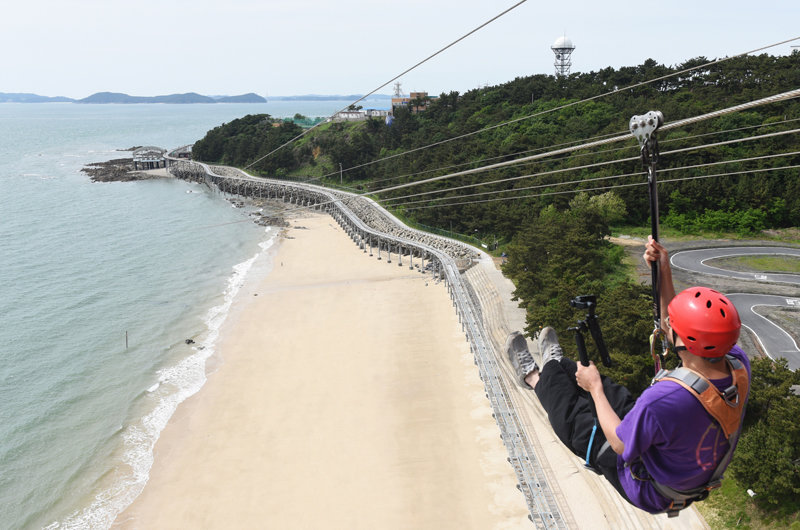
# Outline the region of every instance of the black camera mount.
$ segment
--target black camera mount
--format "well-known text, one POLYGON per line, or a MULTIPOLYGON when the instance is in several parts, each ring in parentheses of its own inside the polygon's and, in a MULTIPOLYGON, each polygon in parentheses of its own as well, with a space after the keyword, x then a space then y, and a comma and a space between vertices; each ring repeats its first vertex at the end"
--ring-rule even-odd
POLYGON ((598 318, 595 312, 597 304, 595 295, 581 295, 569 301, 571 306, 578 309, 587 309, 587 314, 585 320, 578 321, 577 326, 567 329, 575 332, 575 339, 581 364, 585 366, 589 366, 589 361, 583 333, 589 331, 596 345, 603 364, 607 367, 612 367, 612 362, 605 344, 599 325, 598 318))

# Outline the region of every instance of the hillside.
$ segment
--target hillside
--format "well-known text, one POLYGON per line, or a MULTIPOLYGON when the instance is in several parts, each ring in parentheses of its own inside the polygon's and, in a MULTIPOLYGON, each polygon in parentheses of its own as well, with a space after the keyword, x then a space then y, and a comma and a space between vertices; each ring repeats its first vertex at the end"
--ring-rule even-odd
MULTIPOLYGON (((391 127, 381 120, 329 124, 260 162, 254 169, 266 175, 320 176, 330 174, 338 184, 340 163, 345 184, 366 190, 377 190, 387 178, 398 184, 448 172, 446 168, 467 168, 514 158, 532 150, 546 150, 554 145, 627 131, 630 116, 661 109, 668 123, 800 87, 800 53, 785 57, 761 56, 738 58, 694 72, 625 91, 618 89, 708 62, 701 57, 670 68, 650 60, 639 66, 575 74, 563 80, 544 75, 521 77, 504 84, 459 94, 455 91, 430 101, 428 110, 415 115, 397 108, 391 127), (470 137, 402 157, 403 152, 466 134, 470 137), (548 110, 610 91, 618 90, 608 96, 553 112, 548 110), (520 120, 497 129, 492 126, 514 120, 520 120), (373 161, 394 155, 399 155, 379 164, 373 161)), ((513 191, 538 185, 542 192, 558 186, 560 181, 584 180, 641 172, 637 162, 578 169, 600 161, 636 156, 637 146, 632 137, 625 150, 576 154, 547 162, 450 179, 413 188, 413 192, 444 190, 428 199, 441 199, 483 192, 502 192, 482 197, 493 202, 477 202, 477 198, 454 201, 471 203, 447 206, 447 202, 407 204, 403 213, 418 222, 467 234, 491 235, 509 242, 527 217, 551 204, 564 209, 572 196, 568 194, 509 199, 534 193, 513 191), (465 190, 445 191, 451 188, 528 174, 532 177, 465 190), (577 169, 544 176, 540 172, 572 168, 577 169)), ((757 229, 800 225, 800 182, 797 171, 781 170, 766 177, 748 174, 664 184, 661 188, 663 220, 669 225, 690 230, 695 214, 722 212, 712 220, 721 229, 744 232, 757 229), (731 218, 730 212, 751 212, 749 220, 731 218)), ((748 164, 722 164, 727 161, 790 151, 796 140, 792 134, 758 141, 742 142, 708 149, 688 151, 662 157, 661 168, 676 177, 788 166, 800 162, 797 154, 748 164), (715 162, 721 164, 692 171, 678 169, 687 166, 715 162)), ((290 130, 272 128, 264 115, 244 117, 208 132, 194 147, 193 154, 201 160, 246 166, 292 137, 290 130)), ((671 131, 660 137, 665 150, 793 128, 789 121, 800 116, 796 103, 773 104, 707 121, 686 129, 671 131), (709 135, 701 140, 690 140, 696 135, 709 135)), ((598 183, 605 186, 628 184, 615 190, 625 203, 624 224, 643 225, 649 213, 646 189, 630 185, 641 181, 639 175, 598 183)), ((408 194, 408 190, 380 195, 381 200, 408 194)), ((571 185, 571 189, 598 187, 597 183, 571 185)))
POLYGON ((226 96, 214 98, 217 102, 222 103, 267 103, 267 100, 261 96, 251 92, 246 94, 235 96, 226 96))
MULTIPOLYGON (((292 122, 277 127, 268 115, 249 115, 214 129, 194 145, 193 157, 243 167, 260 160, 247 170, 272 177, 289 176, 369 192, 383 205, 407 221, 478 237, 488 248, 498 246, 506 253, 502 272, 515 283, 514 299, 526 310, 526 333, 533 338, 545 324, 563 332, 581 316, 569 303, 576 295, 595 294, 605 341, 614 364, 599 370, 638 395, 651 383, 653 369, 648 339, 653 329, 651 289, 625 264, 625 250, 609 241, 612 226, 649 233, 649 199, 639 145, 634 139, 515 166, 464 175, 463 171, 595 139, 627 135, 630 117, 652 110, 662 110, 667 124, 795 89, 800 85, 800 52, 788 56, 740 57, 669 78, 664 76, 708 63, 703 57, 669 68, 650 60, 639 66, 573 75, 563 80, 541 74, 462 94, 452 92, 428 102, 427 110, 414 114, 406 108, 395 109, 393 124, 380 120, 325 123, 295 143, 290 143, 302 130, 292 122), (429 182, 387 192, 382 189, 424 180, 429 182), (653 79, 662 80, 634 88, 625 88, 653 79), (573 105, 605 93, 609 95, 573 105)), ((800 106, 791 100, 765 105, 659 133, 660 157, 658 165, 661 226, 676 236, 740 237, 800 225, 800 152, 796 149, 800 106)), ((758 518, 754 527, 787 527, 800 517, 800 476, 797 472, 800 399, 789 387, 800 382, 800 372, 790 372, 785 359, 774 363, 751 349, 753 378, 744 430, 721 493, 716 490, 704 506, 718 507, 717 517, 732 524, 758 518), (743 493, 751 486, 759 493, 752 500, 743 493)), ((568 356, 576 358, 575 345, 561 341, 568 356)), ((599 359, 593 344, 587 344, 591 358, 599 359)))

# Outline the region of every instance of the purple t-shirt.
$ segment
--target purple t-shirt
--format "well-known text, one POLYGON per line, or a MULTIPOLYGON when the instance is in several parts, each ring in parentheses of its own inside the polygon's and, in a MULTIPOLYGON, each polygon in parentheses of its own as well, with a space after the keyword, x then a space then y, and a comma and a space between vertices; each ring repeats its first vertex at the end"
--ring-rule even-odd
MULTIPOLYGON (((658 513, 667 508, 671 502, 657 492, 647 477, 651 476, 658 482, 678 490, 688 490, 705 484, 711 477, 717 465, 727 452, 729 445, 719 425, 689 391, 672 381, 662 381, 645 390, 616 429, 616 433, 624 444, 624 451, 617 459, 618 476, 629 499, 636 506, 651 513, 658 513), (625 467, 626 462, 632 463, 629 467, 625 467)), ((746 354, 737 345, 728 353, 745 364, 749 378, 750 364, 746 354)), ((723 390, 732 384, 732 375, 722 379, 710 380, 718 389, 723 390)))

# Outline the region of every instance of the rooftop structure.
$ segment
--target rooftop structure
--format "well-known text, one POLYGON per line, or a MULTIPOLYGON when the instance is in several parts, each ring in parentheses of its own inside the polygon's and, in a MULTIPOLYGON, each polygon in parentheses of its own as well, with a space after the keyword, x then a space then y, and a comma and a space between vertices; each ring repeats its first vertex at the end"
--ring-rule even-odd
POLYGON ((557 39, 551 47, 551 49, 555 55, 555 64, 554 62, 556 76, 567 76, 570 74, 571 62, 571 56, 575 48, 575 47, 571 40, 564 35, 557 39))
POLYGON ((431 99, 435 99, 437 96, 429 96, 427 92, 410 92, 409 96, 407 97, 400 95, 396 95, 392 99, 392 108, 403 106, 409 107, 413 113, 421 112, 426 110, 431 99))
POLYGON ((145 146, 137 149, 133 152, 133 157, 134 169, 138 170, 142 170, 162 168, 166 167, 166 162, 164 156, 166 152, 166 149, 154 146, 145 146))

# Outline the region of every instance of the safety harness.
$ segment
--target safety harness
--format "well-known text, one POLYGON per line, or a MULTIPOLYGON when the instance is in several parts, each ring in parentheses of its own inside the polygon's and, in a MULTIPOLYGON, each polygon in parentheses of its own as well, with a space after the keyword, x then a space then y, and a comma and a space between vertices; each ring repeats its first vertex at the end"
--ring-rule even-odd
POLYGON ((697 399, 720 426, 729 444, 729 449, 720 461, 707 483, 691 490, 677 490, 657 482, 651 476, 650 481, 659 493, 672 501, 669 507, 665 510, 669 517, 674 517, 693 502, 704 500, 711 490, 720 487, 723 473, 729 463, 740 432, 745 403, 749 389, 749 380, 746 368, 742 362, 730 355, 726 355, 725 359, 731 370, 733 384, 721 392, 704 376, 688 368, 680 367, 670 371, 663 369, 654 377, 653 384, 662 381, 673 381, 686 389, 697 399))

